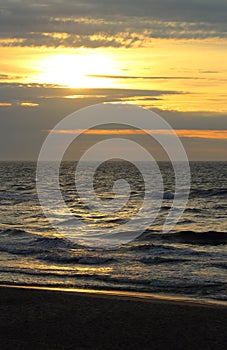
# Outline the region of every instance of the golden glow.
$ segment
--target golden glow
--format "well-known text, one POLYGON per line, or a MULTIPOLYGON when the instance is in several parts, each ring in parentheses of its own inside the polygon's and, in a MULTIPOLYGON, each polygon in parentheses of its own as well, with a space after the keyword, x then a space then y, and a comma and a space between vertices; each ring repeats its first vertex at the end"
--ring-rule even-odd
POLYGON ((94 54, 83 53, 79 54, 60 54, 52 55, 37 63, 37 68, 41 73, 34 78, 40 83, 56 84, 72 88, 99 88, 109 86, 109 87, 114 86, 113 79, 108 79, 108 81, 102 77, 95 77, 91 75, 99 75, 101 76, 107 74, 117 74, 116 64, 111 57, 105 54, 94 54))
MULTIPOLYGON (((83 132, 87 135, 143 135, 146 133, 157 135, 173 135, 175 132, 179 137, 192 138, 215 139, 223 140, 227 140, 227 130, 186 130, 182 129, 174 130, 164 130, 159 129, 153 130, 147 130, 127 129, 90 129, 83 132)), ((45 131, 57 134, 80 134, 84 131, 76 128, 75 130, 49 130, 45 131)))
MULTIPOLYGON (((52 84, 74 88, 86 88, 125 89, 136 90, 134 94, 127 95, 109 91, 107 96, 101 91, 81 93, 76 91, 68 92, 62 97, 74 99, 84 99, 93 97, 104 101, 106 97, 108 102, 123 102, 135 104, 152 109, 156 109, 186 112, 198 112, 227 113, 227 91, 226 87, 227 79, 226 59, 227 55, 227 39, 194 40, 152 39, 151 47, 135 48, 98 48, 94 49, 80 48, 76 49, 59 47, 55 48, 37 47, 0 47, 1 60, 0 81, 5 82, 52 84), (143 90, 140 94, 138 90, 143 90)), ((59 34, 51 33, 55 36, 59 34)))
POLYGON ((40 105, 38 103, 30 102, 20 102, 19 105, 23 107, 37 107, 40 105))
POLYGON ((5 102, 0 102, 0 107, 9 107, 13 104, 5 102))
POLYGON ((68 95, 64 97, 67 99, 79 99, 90 98, 94 98, 94 96, 97 98, 104 98, 108 96, 106 95, 98 95, 100 94, 91 95, 83 94, 85 95, 78 94, 76 95, 68 95))

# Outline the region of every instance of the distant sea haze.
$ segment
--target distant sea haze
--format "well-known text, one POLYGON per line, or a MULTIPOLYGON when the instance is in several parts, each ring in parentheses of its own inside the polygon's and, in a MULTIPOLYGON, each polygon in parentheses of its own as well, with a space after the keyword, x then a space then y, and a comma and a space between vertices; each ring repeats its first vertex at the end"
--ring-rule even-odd
MULTIPOLYGON (((132 242, 111 248, 92 248, 74 243, 58 233, 45 217, 37 197, 35 180, 36 172, 36 164, 32 162, 0 162, 0 200, 1 209, 0 232, 0 275, 2 284, 32 285, 95 289, 138 291, 223 300, 227 299, 227 162, 190 162, 192 180, 189 201, 183 215, 171 232, 163 233, 162 228, 172 204, 174 196, 174 175, 172 167, 169 163, 162 162, 159 164, 164 183, 164 194, 161 208, 156 219, 145 232, 132 242)), ((114 215, 99 215, 86 206, 78 196, 75 187, 75 164, 71 162, 62 163, 60 175, 61 190, 66 203, 75 217, 88 225, 90 234, 93 226, 110 230, 128 220, 139 210, 144 197, 144 182, 140 174, 133 165, 123 161, 105 162, 98 168, 94 181, 95 190, 102 199, 110 201, 113 196, 112 187, 116 179, 123 178, 131 184, 131 195, 127 205, 114 215)), ((60 207, 58 213, 53 213, 57 222, 67 221, 67 218, 62 218, 60 207)), ((78 225, 81 237, 86 237, 87 231, 78 225)), ((149 221, 149 211, 145 219, 149 221)))

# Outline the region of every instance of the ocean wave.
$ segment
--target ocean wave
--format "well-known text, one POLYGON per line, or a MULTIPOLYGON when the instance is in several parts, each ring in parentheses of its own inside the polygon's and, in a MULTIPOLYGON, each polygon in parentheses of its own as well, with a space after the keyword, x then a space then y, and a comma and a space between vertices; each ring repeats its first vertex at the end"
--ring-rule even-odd
POLYGON ((179 220, 178 225, 192 224, 196 222, 194 221, 189 219, 185 219, 180 221, 179 220))
POLYGON ((164 193, 163 195, 163 199, 167 200, 171 200, 174 199, 174 194, 172 193, 164 193))
POLYGON ((218 210, 226 210, 227 208, 227 203, 226 205, 222 204, 224 205, 214 205, 213 209, 218 210))
POLYGON ((222 196, 226 197, 227 193, 227 188, 211 188, 207 189, 191 189, 190 194, 190 198, 201 197, 205 197, 203 198, 217 196, 224 197, 222 196))
POLYGON ((53 249, 74 248, 78 247, 78 245, 72 243, 64 238, 56 237, 47 237, 32 233, 27 232, 20 229, 7 229, 0 232, 0 250, 3 251, 14 254, 19 254, 24 255, 22 254, 30 255, 45 251, 49 251, 53 249))
POLYGON ((176 231, 168 233, 163 233, 160 231, 146 230, 137 240, 148 240, 166 242, 182 243, 187 244, 210 245, 220 245, 227 244, 227 232, 209 231, 202 232, 190 231, 176 231))
POLYGON ((216 263, 211 263, 210 266, 223 269, 227 269, 227 261, 226 263, 224 262, 214 262, 216 263))
POLYGON ((58 237, 46 237, 39 235, 30 233, 22 230, 16 229, 8 229, 0 232, 0 250, 8 253, 20 255, 33 255, 38 259, 61 264, 73 264, 94 265, 98 265, 110 263, 115 261, 115 259, 109 256, 89 255, 83 255, 88 249, 73 243, 64 238, 58 237))
MULTIPOLYGON (((227 188, 209 188, 207 189, 191 189, 190 191, 189 198, 192 199, 197 198, 216 197, 222 197, 226 198, 227 194, 227 188)), ((182 193, 180 192, 175 193, 169 192, 165 192, 163 195, 163 199, 166 200, 181 199, 185 194, 183 191, 182 193)))
POLYGON ((196 213, 200 213, 204 210, 201 209, 195 208, 187 208, 186 207, 185 212, 196 213))
POLYGON ((198 232, 194 231, 181 231, 179 232, 172 233, 168 234, 165 234, 164 239, 173 239, 174 241, 191 244, 214 245, 227 244, 227 233, 223 232, 213 231, 198 232))
POLYGON ((42 260, 45 260, 51 262, 63 264, 72 264, 91 265, 101 265, 116 262, 116 259, 109 257, 89 256, 82 256, 72 255, 65 253, 67 254, 57 254, 39 255, 38 258, 42 260))
POLYGON ((188 260, 189 259, 177 258, 173 258, 155 257, 144 257, 139 260, 139 261, 145 264, 147 264, 156 265, 165 263, 170 264, 174 264, 178 263, 187 262, 188 260))
POLYGON ((93 265, 97 265, 116 262, 116 259, 108 257, 88 257, 90 256, 86 257, 87 256, 79 258, 78 263, 78 264, 93 265))
POLYGON ((154 244, 151 243, 139 244, 137 240, 136 242, 137 243, 135 246, 135 244, 128 246, 126 245, 121 248, 122 249, 124 249, 132 251, 145 251, 150 250, 153 246, 154 248, 154 244))
POLYGON ((162 206, 161 209, 161 211, 169 211, 171 208, 171 206, 162 206))

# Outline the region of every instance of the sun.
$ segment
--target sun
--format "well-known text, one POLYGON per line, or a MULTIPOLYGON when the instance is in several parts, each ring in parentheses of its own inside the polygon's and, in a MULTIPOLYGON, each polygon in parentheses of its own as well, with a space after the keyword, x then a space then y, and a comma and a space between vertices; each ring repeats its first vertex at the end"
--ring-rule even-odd
POLYGON ((107 54, 58 54, 50 56, 39 62, 38 61, 37 67, 40 73, 34 79, 40 83, 51 84, 55 84, 72 88, 110 88, 114 86, 114 79, 110 76, 118 75, 117 63, 107 54))

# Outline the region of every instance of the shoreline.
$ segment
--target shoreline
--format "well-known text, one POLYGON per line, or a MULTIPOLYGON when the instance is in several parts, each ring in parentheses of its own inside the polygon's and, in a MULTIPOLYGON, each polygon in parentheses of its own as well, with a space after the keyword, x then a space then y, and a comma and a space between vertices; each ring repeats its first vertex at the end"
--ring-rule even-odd
POLYGON ((212 299, 186 297, 182 296, 174 295, 149 293, 145 292, 130 291, 112 290, 106 290, 74 288, 52 287, 44 286, 16 285, 0 284, 0 288, 7 288, 27 290, 47 291, 67 293, 74 293, 78 295, 82 295, 96 297, 112 298, 116 298, 140 301, 147 302, 167 302, 181 304, 187 304, 204 306, 223 307, 227 307, 227 301, 218 300, 212 299))
POLYGON ((163 350, 189 350, 193 349, 222 350, 226 349, 227 335, 227 310, 226 305, 210 303, 201 303, 187 300, 171 299, 160 296, 153 296, 142 293, 114 292, 78 290, 68 290, 19 286, 2 286, 0 288, 0 349, 5 350, 76 350, 163 350))

